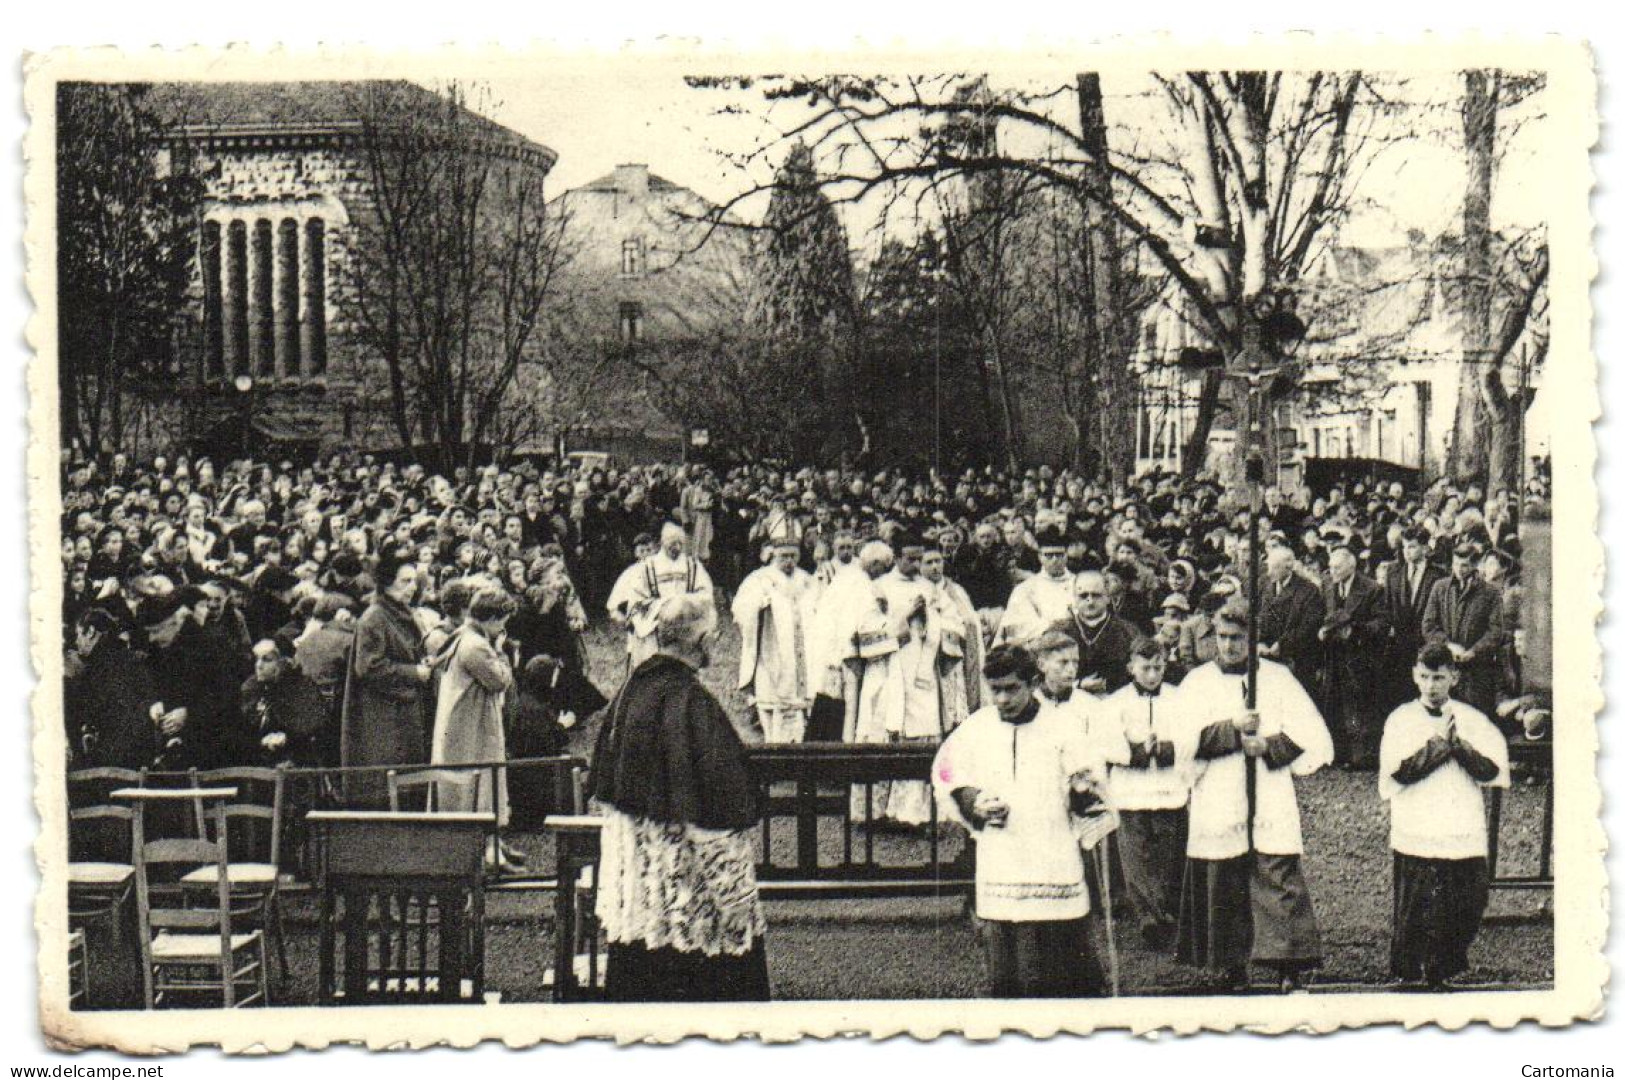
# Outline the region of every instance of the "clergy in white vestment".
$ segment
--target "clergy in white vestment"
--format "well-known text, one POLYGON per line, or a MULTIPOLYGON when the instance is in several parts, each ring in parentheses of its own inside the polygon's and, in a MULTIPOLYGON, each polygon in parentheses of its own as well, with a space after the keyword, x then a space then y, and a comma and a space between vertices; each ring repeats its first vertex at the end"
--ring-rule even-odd
POLYGON ((633 668, 655 653, 656 601, 684 595, 712 595, 713 585, 701 561, 686 553, 687 538, 682 525, 668 521, 661 529, 658 549, 623 572, 611 591, 607 605, 611 619, 627 628, 629 662, 633 668))
POLYGON ((1147 949, 1164 952, 1173 946, 1177 932, 1181 882, 1188 839, 1187 810, 1191 780, 1189 764, 1177 760, 1175 736, 1181 730, 1179 689, 1165 684, 1167 649, 1159 639, 1141 637, 1133 644, 1128 665, 1131 682, 1099 702, 1097 730, 1111 767, 1109 792, 1111 804, 1121 818, 1118 846, 1129 905, 1147 949))
MULTIPOLYGON (((888 712, 887 740, 907 742, 937 742, 946 732, 942 679, 943 621, 930 603, 933 587, 920 571, 925 552, 923 540, 912 534, 902 533, 894 538, 897 552, 895 568, 878 580, 899 646, 891 661, 897 707, 888 712)), ((895 781, 876 787, 877 816, 913 827, 930 821, 930 791, 926 781, 895 781)))
POLYGON ((775 539, 771 563, 748 574, 739 586, 731 609, 742 636, 738 687, 750 696, 768 744, 802 742, 813 697, 809 653, 816 588, 813 578, 797 566, 800 551, 799 542, 787 534, 775 539))
POLYGON ((815 631, 823 659, 838 676, 844 717, 841 739, 847 742, 886 742, 889 732, 899 726, 895 716, 902 703, 891 673, 898 644, 885 595, 877 580, 893 567, 893 550, 884 543, 872 541, 864 545, 858 556, 859 572, 840 575, 820 600, 815 631))
POLYGON ((1073 575, 1067 569, 1065 536, 1057 529, 1044 529, 1037 535, 1041 571, 1018 583, 1012 590, 1004 610, 996 637, 1001 643, 1027 644, 1058 621, 1068 616, 1073 600, 1073 575))
POLYGON ((1192 769, 1188 838, 1176 955, 1183 962, 1203 967, 1218 975, 1227 989, 1247 985, 1249 960, 1269 970, 1288 991, 1321 962, 1321 945, 1311 899, 1301 866, 1303 843, 1294 777, 1310 775, 1332 761, 1332 740, 1320 713, 1288 667, 1260 659, 1256 711, 1245 709, 1247 614, 1244 604, 1227 605, 1216 619, 1217 657, 1189 674, 1181 684, 1182 714, 1175 759, 1192 769))
POLYGON ((869 581, 858 560, 858 544, 855 534, 848 530, 840 530, 832 539, 833 557, 818 565, 814 573, 816 588, 809 661, 814 697, 807 730, 807 739, 819 741, 842 741, 845 720, 843 691, 844 671, 841 657, 845 652, 831 630, 835 612, 840 609, 842 601, 828 599, 851 589, 842 582, 869 581))
POLYGON ((944 816, 965 826, 976 840, 975 912, 983 924, 992 996, 1000 998, 1099 996, 1106 984, 1089 933, 1090 904, 1082 853, 1076 832, 1080 818, 1096 816, 1105 807, 1094 778, 1103 767, 1086 736, 1068 716, 1040 701, 1034 693, 1039 677, 1035 660, 1020 646, 995 646, 983 667, 992 704, 973 713, 942 745, 932 765, 933 784, 944 816))
POLYGON ((928 584, 928 615, 940 628, 939 666, 942 691, 944 733, 951 732, 982 704, 981 672, 984 652, 979 616, 965 590, 946 576, 947 555, 939 543, 926 549, 921 562, 921 573, 928 584))
POLYGON ((1482 921, 1489 893, 1488 839, 1483 788, 1509 786, 1510 766, 1505 736, 1480 711, 1450 697, 1460 673, 1447 643, 1424 644, 1412 672, 1420 697, 1399 707, 1386 720, 1379 755, 1378 794, 1390 804, 1394 894, 1391 972, 1398 979, 1440 990, 1468 968, 1468 952, 1482 921))

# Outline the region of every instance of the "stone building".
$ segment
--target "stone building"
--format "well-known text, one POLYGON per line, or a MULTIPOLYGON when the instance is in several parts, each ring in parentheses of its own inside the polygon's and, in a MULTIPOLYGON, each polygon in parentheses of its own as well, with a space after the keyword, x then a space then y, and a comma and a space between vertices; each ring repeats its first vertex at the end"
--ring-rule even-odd
MULTIPOLYGON (((712 228, 704 219, 716 206, 695 192, 651 172, 646 164, 626 164, 595 180, 558 196, 551 205, 565 215, 564 235, 569 257, 560 290, 571 310, 566 348, 616 361, 653 355, 663 343, 703 337, 709 329, 744 319, 751 243, 743 230, 727 227, 712 228)), ((557 433, 568 446, 613 451, 626 458, 674 456, 691 436, 685 417, 665 415, 652 401, 634 363, 610 362, 591 400, 556 422, 557 433)))
MULTIPOLYGON (((181 319, 176 350, 182 366, 178 437, 197 447, 229 454, 244 448, 307 454, 343 445, 386 449, 400 442, 388 420, 383 369, 362 355, 346 313, 344 268, 363 217, 374 210, 372 186, 363 148, 365 96, 384 88, 398 102, 422 98, 422 108, 446 108, 445 98, 410 83, 316 82, 165 83, 153 87, 148 101, 168 125, 168 144, 160 151, 176 167, 192 168, 205 182, 191 310, 181 319)), ((545 174, 557 158, 553 151, 470 112, 478 151, 545 174)))

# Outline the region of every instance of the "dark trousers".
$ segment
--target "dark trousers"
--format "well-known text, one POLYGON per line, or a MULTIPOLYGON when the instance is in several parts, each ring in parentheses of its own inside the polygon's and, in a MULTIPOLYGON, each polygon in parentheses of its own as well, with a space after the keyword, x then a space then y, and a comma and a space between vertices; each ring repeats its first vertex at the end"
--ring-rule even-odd
POLYGON ((1187 810, 1181 808, 1170 810, 1120 810, 1119 849, 1127 896, 1138 926, 1148 945, 1160 949, 1171 944, 1177 926, 1187 833, 1187 810))
POLYGON ((1321 956, 1318 928, 1298 856, 1255 854, 1224 860, 1186 859, 1176 953, 1179 961, 1226 974, 1245 968, 1249 960, 1286 975, 1319 967, 1321 956))
POLYGON ((1107 981, 1094 950, 1087 917, 1069 920, 1024 922, 984 921, 982 927, 991 983, 992 998, 1048 998, 1104 996, 1107 981))
POLYGON ((1486 858, 1452 859, 1425 858, 1394 853, 1394 894, 1391 969, 1393 976, 1405 980, 1441 981, 1468 970, 1468 951, 1480 927, 1488 901, 1489 877, 1486 858))

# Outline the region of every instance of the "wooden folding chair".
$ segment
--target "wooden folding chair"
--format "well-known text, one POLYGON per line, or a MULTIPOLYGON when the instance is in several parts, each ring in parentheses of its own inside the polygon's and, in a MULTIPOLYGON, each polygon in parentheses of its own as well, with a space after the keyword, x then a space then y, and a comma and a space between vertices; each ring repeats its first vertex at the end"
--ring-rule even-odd
MULTIPOLYGON (((289 972, 279 888, 281 843, 286 785, 286 768, 240 767, 190 772, 193 790, 232 787, 238 791, 237 797, 222 805, 227 834, 211 836, 207 827, 203 799, 193 801, 198 836, 226 842, 230 850, 237 853, 228 869, 234 920, 247 928, 263 930, 270 938, 277 958, 279 981, 286 981, 289 972)), ((210 893, 216 882, 216 868, 212 864, 199 867, 181 876, 181 885, 191 893, 210 893)))
POLYGON ((480 790, 481 771, 468 769, 427 768, 404 772, 394 769, 388 770, 386 777, 390 812, 402 812, 402 794, 425 791, 423 806, 432 811, 439 809, 439 785, 446 784, 469 791, 471 801, 477 803, 480 790))
POLYGON ((82 1006, 88 1003, 88 960, 84 931, 75 929, 69 932, 68 944, 69 1007, 82 1006))
POLYGON ((122 789, 115 796, 137 803, 134 821, 135 878, 145 1006, 150 1009, 180 999, 186 1003, 197 996, 218 994, 224 1007, 269 1003, 264 931, 233 932, 225 803, 236 796, 235 788, 201 789, 122 789), (170 804, 179 799, 202 799, 205 803, 205 832, 219 839, 177 838, 147 840, 145 819, 149 806, 170 804), (155 878, 181 867, 194 868, 203 863, 213 868, 215 886, 210 907, 173 906, 155 878))

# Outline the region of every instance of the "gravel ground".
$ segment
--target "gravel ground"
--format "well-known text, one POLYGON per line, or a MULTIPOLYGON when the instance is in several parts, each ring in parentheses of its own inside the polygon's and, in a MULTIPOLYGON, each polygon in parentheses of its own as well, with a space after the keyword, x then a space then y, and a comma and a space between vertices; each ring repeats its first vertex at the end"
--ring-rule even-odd
MULTIPOLYGON (((899 899, 854 901, 776 901, 768 904, 770 967, 776 999, 956 998, 986 994, 985 973, 975 929, 960 900, 899 899)), ((1386 845, 1387 817, 1371 775, 1328 770, 1298 783, 1306 845, 1304 866, 1322 932, 1327 962, 1316 980, 1323 985, 1374 986, 1386 980, 1391 900, 1391 855, 1386 845)), ((1502 892, 1493 895, 1489 919, 1473 948, 1471 982, 1515 986, 1548 985, 1553 977, 1553 929, 1545 892, 1502 892)), ((543 978, 552 956, 551 896, 509 892, 491 897, 486 949, 489 987, 508 1001, 547 1001, 543 978)), ((1142 949, 1127 924, 1119 923, 1118 939, 1124 993, 1149 994, 1192 992, 1196 976, 1165 957, 1142 949)), ((1508 794, 1502 833, 1502 873, 1532 873, 1536 866, 1541 787, 1519 784, 1508 794)), ((316 984, 315 904, 300 897, 290 904, 292 977, 282 1003, 310 1003, 316 984)), ((739 640, 728 624, 704 679, 736 718, 746 739, 754 740, 743 698, 732 686, 739 640)), ((592 677, 607 694, 618 684, 626 669, 618 635, 602 628, 588 634, 592 677)), ((919 859, 923 841, 887 836, 879 844, 888 856, 919 859)), ((552 858, 544 837, 520 834, 514 841, 545 866, 552 858)), ((573 733, 571 751, 588 756, 596 721, 573 733)), ((832 859, 837 852, 838 830, 821 831, 820 846, 832 859)))

